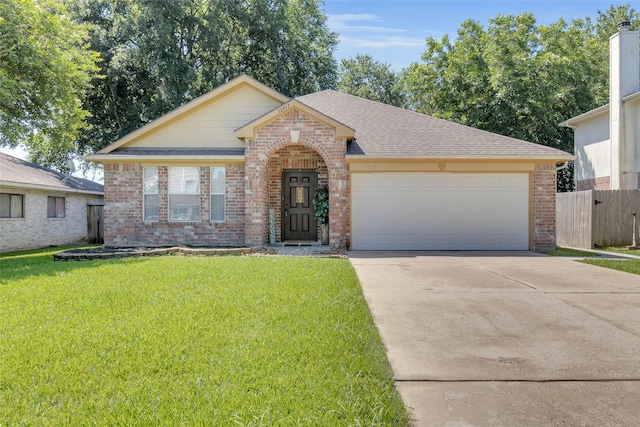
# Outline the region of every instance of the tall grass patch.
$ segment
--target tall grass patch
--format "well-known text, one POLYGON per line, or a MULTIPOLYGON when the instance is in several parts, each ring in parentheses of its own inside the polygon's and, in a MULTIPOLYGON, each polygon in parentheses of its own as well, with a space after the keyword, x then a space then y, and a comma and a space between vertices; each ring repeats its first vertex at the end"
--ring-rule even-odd
POLYGON ((342 259, 264 257, 164 257, 76 263, 52 262, 50 252, 10 255, 0 258, 0 425, 214 425, 218 426, 297 425, 407 425, 407 414, 393 383, 385 352, 349 262, 342 259))

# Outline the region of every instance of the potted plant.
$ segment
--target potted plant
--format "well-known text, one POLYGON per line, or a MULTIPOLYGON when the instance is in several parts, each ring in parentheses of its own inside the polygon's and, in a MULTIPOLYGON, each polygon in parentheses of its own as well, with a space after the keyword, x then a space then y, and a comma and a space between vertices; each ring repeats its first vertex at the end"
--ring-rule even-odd
POLYGON ((328 186, 319 186, 314 190, 313 203, 315 211, 315 217, 321 225, 321 245, 329 245, 329 228, 328 224, 329 220, 329 193, 328 186))

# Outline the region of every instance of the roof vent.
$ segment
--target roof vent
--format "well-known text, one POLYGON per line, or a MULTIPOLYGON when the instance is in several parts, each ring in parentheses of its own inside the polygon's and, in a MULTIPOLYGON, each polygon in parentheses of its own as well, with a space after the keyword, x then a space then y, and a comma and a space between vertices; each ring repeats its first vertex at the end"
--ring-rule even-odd
POLYGON ((631 24, 630 20, 623 20, 618 23, 617 27, 619 31, 626 31, 630 29, 631 25, 631 24))

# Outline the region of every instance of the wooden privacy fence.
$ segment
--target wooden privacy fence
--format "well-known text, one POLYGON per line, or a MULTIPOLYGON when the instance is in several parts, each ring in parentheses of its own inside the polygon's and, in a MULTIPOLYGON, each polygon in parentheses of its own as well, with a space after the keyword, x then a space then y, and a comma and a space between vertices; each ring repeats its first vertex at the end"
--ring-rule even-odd
POLYGON ((628 246, 632 244, 634 233, 636 241, 640 245, 639 229, 640 225, 640 190, 589 190, 569 193, 557 193, 556 198, 556 239, 558 245, 587 248, 615 246, 628 246), (636 224, 634 230, 634 212, 636 216, 636 224))
POLYGON ((104 207, 102 201, 87 204, 87 217, 88 243, 104 243, 103 224, 103 211, 104 207))

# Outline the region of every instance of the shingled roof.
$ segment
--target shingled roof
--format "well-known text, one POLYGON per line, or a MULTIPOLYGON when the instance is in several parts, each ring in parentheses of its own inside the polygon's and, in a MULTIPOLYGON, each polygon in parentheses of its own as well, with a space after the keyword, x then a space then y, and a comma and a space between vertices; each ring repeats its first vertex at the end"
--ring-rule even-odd
POLYGON ((97 183, 86 179, 70 176, 0 152, 0 185, 4 186, 46 189, 71 193, 83 193, 103 195, 103 185, 97 183))
POLYGON ((347 154, 377 157, 472 158, 530 158, 556 160, 570 160, 574 157, 568 153, 549 147, 477 129, 419 113, 331 90, 326 90, 296 98, 300 102, 356 130, 354 142, 349 145, 347 154))

